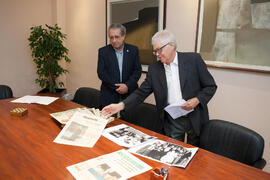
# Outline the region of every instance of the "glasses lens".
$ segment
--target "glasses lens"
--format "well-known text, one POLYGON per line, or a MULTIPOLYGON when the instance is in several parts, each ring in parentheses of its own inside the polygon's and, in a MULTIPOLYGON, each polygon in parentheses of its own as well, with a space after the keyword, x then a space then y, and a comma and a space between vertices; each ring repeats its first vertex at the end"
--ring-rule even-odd
POLYGON ((119 36, 111 36, 108 38, 113 39, 119 39, 121 37, 119 36))
POLYGON ((160 54, 161 53, 163 48, 169 44, 168 42, 167 44, 166 44, 159 48, 153 51, 153 54, 156 55, 157 55, 158 52, 160 54))

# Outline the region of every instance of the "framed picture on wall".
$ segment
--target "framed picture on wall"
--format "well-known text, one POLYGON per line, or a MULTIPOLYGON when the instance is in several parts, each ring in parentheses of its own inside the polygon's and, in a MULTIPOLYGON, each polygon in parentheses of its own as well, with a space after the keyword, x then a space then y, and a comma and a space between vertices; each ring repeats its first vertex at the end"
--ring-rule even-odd
POLYGON ((200 53, 208 66, 215 67, 234 69, 263 72, 270 72, 270 49, 269 51, 270 43, 270 0, 199 0, 198 26, 197 33, 196 51, 200 53))
MULTIPOLYGON (((120 23, 124 25, 127 30, 125 42, 137 46, 139 49, 139 53, 143 71, 147 71, 148 65, 156 61, 156 56, 153 55, 152 51, 151 39, 154 34, 158 31, 164 29, 166 24, 165 20, 166 18, 165 14, 166 4, 166 0, 106 0, 106 29, 113 23, 120 23)), ((109 39, 106 32, 106 44, 109 44, 109 39)))

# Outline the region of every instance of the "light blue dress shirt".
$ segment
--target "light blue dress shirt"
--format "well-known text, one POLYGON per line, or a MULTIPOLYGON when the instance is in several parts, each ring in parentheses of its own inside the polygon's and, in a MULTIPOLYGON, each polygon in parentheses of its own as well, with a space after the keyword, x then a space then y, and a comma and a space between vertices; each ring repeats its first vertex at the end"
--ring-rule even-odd
POLYGON ((118 51, 116 48, 115 51, 118 62, 119 69, 120 73, 120 82, 122 82, 122 73, 123 59, 123 55, 124 45, 121 51, 118 51))

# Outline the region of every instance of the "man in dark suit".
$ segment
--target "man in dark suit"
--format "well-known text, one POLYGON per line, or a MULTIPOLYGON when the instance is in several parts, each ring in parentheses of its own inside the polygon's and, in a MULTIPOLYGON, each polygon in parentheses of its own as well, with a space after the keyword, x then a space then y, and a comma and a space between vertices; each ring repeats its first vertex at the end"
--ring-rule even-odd
POLYGON ((200 55, 196 53, 181 53, 176 51, 177 46, 175 37, 172 33, 166 30, 159 31, 152 38, 153 52, 159 60, 155 63, 149 66, 147 77, 139 88, 126 99, 122 102, 117 104, 112 104, 102 109, 102 113, 105 115, 109 115, 123 109, 129 109, 143 102, 145 98, 153 92, 155 99, 158 112, 160 118, 156 123, 160 123, 160 129, 164 131, 166 135, 179 140, 184 141, 185 132, 188 136, 188 143, 197 146, 199 145, 199 136, 201 127, 209 118, 207 104, 214 94, 217 88, 214 79, 213 79, 200 55), (167 105, 182 102, 183 100, 187 101, 180 107, 185 110, 195 110, 174 120, 164 109, 167 105))
POLYGON ((112 103, 117 103, 122 100, 126 98, 131 92, 138 88, 137 82, 141 75, 141 66, 137 47, 129 44, 124 43, 126 33, 126 29, 123 25, 119 24, 112 24, 108 29, 108 34, 110 41, 110 45, 105 46, 99 49, 98 56, 98 66, 97 70, 98 76, 102 82, 101 87, 101 92, 100 101, 102 107, 112 103))

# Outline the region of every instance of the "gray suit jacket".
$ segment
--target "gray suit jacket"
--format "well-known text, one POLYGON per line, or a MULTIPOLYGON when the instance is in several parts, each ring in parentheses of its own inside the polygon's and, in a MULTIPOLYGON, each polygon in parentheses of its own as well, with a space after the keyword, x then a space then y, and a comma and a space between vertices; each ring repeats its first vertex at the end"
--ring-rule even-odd
MULTIPOLYGON (((195 133, 199 136, 201 127, 209 118, 207 104, 214 94, 217 88, 216 84, 212 76, 207 69, 206 65, 199 54, 195 53, 183 53, 177 52, 178 58, 180 81, 180 83, 182 94, 183 99, 187 100, 196 97, 200 100, 200 104, 188 115, 191 120, 195 133)), ((153 92, 155 99, 158 112, 160 119, 157 120, 157 122, 152 122, 159 124, 159 131, 162 132, 164 125, 164 108, 168 105, 167 100, 167 85, 165 71, 163 63, 159 61, 149 66, 148 73, 146 78, 139 88, 132 93, 128 98, 123 101, 125 105, 125 109, 129 109, 143 102, 145 98, 153 92)))

